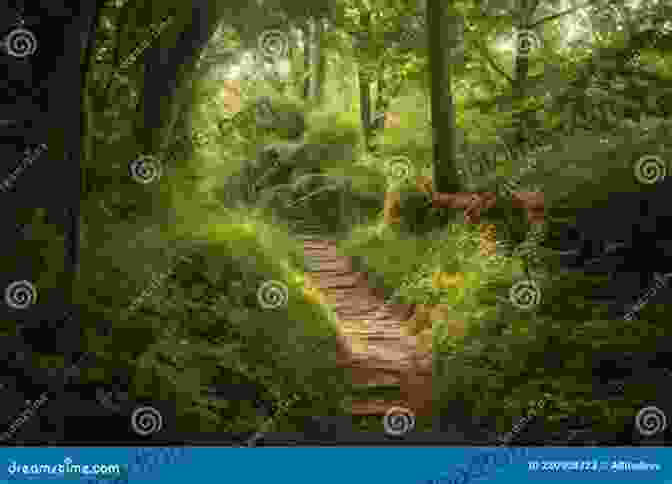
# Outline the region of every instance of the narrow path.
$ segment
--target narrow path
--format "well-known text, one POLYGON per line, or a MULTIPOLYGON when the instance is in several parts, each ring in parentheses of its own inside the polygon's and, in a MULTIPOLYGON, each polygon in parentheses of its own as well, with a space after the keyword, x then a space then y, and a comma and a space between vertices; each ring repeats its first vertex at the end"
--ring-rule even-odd
POLYGON ((344 347, 340 360, 342 365, 351 369, 353 383, 359 387, 399 386, 401 400, 372 399, 353 402, 352 415, 383 415, 392 406, 409 408, 417 415, 428 415, 432 396, 431 383, 431 354, 421 354, 417 349, 416 337, 406 335, 403 322, 413 314, 410 306, 385 304, 384 297, 371 288, 367 282, 366 274, 353 271, 351 258, 337 254, 336 242, 316 239, 308 239, 303 241, 305 254, 313 263, 312 271, 307 273, 313 282, 323 293, 329 303, 334 304, 344 347))

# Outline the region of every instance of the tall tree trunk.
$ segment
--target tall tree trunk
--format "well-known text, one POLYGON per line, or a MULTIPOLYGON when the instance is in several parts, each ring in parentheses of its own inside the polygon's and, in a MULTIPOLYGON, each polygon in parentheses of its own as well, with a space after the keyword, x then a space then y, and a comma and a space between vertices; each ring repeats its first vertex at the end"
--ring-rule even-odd
POLYGON ((311 75, 312 70, 311 67, 311 59, 312 37, 311 33, 310 20, 308 20, 302 27, 303 48, 304 64, 304 71, 303 94, 303 99, 308 100, 310 95, 311 75))
MULTIPOLYGON (((538 0, 519 0, 517 28, 525 34, 517 37, 516 47, 515 72, 513 88, 514 94, 514 102, 522 108, 526 95, 526 85, 528 81, 529 73, 529 61, 530 39, 525 37, 533 14, 538 4, 538 0)), ((517 131, 515 143, 516 152, 522 157, 526 153, 530 139, 528 115, 525 111, 521 111, 516 116, 517 131)))
POLYGON ((84 200, 91 189, 90 182, 87 176, 87 172, 91 162, 95 156, 95 144, 93 141, 93 135, 95 130, 94 119, 94 104, 89 93, 89 88, 92 75, 96 31, 99 23, 104 0, 99 0, 96 5, 96 11, 88 33, 87 45, 84 56, 82 72, 82 100, 80 112, 81 134, 81 150, 82 166, 81 170, 82 182, 82 197, 84 200))
POLYGON ((371 128, 371 88, 369 79, 367 74, 363 68, 359 66, 358 76, 360 96, 360 115, 365 146, 368 150, 370 146, 371 128))
MULTIPOLYGON (((360 116, 365 147, 369 151, 372 127, 371 98, 371 80, 367 69, 364 63, 367 62, 366 56, 361 56, 358 66, 358 80, 360 96, 360 116)), ((371 15, 369 11, 365 11, 362 15, 361 23, 362 31, 359 36, 355 38, 355 49, 361 53, 366 52, 369 46, 368 43, 370 34, 371 22, 371 15)))
POLYGON ((386 114, 389 108, 389 99, 387 91, 387 87, 384 78, 384 66, 381 62, 377 75, 377 89, 375 113, 376 113, 376 119, 373 128, 376 132, 380 131, 384 129, 386 114))
POLYGON ((451 82, 449 56, 451 40, 446 28, 449 24, 448 17, 450 7, 445 0, 426 0, 426 20, 428 32, 428 37, 431 83, 431 97, 433 140, 434 149, 433 158, 434 187, 437 192, 450 193, 461 191, 461 185, 457 169, 455 121, 451 89, 451 82))
POLYGON ((311 20, 311 73, 310 100, 316 105, 320 105, 323 101, 323 86, 325 75, 325 61, 323 47, 323 42, 324 24, 322 19, 316 18, 311 20))
POLYGON ((35 122, 39 132, 47 136, 40 139, 47 147, 44 157, 37 166, 44 170, 40 177, 44 180, 61 179, 59 199, 44 201, 64 209, 67 237, 66 254, 67 280, 60 285, 64 293, 64 300, 70 301, 79 270, 81 179, 82 156, 85 145, 86 101, 83 96, 86 79, 87 64, 93 51, 97 21, 102 8, 102 1, 81 3, 69 1, 63 11, 56 12, 45 21, 46 25, 54 35, 53 42, 44 49, 49 53, 44 59, 52 59, 39 68, 38 75, 47 88, 47 108, 35 122))

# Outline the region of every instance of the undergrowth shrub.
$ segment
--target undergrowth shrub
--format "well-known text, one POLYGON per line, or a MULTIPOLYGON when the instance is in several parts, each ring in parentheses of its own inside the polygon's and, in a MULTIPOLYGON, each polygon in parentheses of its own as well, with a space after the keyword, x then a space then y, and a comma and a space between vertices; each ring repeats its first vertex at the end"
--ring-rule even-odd
MULTIPOLYGON (((212 400, 202 393, 205 386, 227 383, 231 373, 253 382, 277 403, 292 397, 301 401, 287 415, 306 417, 306 402, 313 402, 315 412, 333 412, 339 409, 347 384, 343 372, 336 367, 335 316, 332 310, 314 298, 304 276, 305 261, 299 246, 287 233, 255 216, 219 211, 212 211, 167 233, 156 228, 136 238, 133 252, 124 257, 106 258, 131 231, 116 231, 116 237, 97 253, 96 274, 105 276, 95 281, 92 273, 85 273, 79 295, 87 313, 90 332, 101 317, 113 323, 112 334, 106 337, 91 335, 103 368, 127 367, 133 376, 130 398, 157 398, 177 402, 177 426, 184 431, 243 433, 259 428, 260 417, 251 402, 240 401, 233 391, 229 399, 212 400), (273 303, 272 295, 286 297, 286 304, 266 309, 261 307, 258 293, 264 283, 273 283, 273 289, 266 296, 273 303), (134 295, 141 294, 156 272, 168 275, 129 312, 134 295), (145 264, 144 278, 137 269, 139 260, 145 264), (165 246, 165 240, 173 240, 173 247, 165 246)), ((89 378, 96 380, 106 373, 99 368, 89 371, 89 378)))
POLYGON ((330 168, 342 169, 350 167, 358 157, 361 143, 361 132, 357 121, 354 115, 337 111, 314 111, 308 117, 308 127, 305 138, 305 142, 310 145, 318 145, 328 147, 323 153, 321 161, 321 167, 326 170, 330 168))

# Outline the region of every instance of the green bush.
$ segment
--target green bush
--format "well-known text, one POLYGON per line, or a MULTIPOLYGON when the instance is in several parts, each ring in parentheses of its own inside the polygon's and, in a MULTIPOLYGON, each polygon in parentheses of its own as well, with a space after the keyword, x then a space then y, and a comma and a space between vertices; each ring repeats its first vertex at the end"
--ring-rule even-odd
POLYGON ((335 315, 329 307, 317 303, 304 293, 305 282, 303 268, 306 264, 300 246, 280 227, 270 225, 257 216, 220 210, 171 228, 173 247, 167 247, 168 233, 158 228, 144 232, 143 237, 128 237, 130 230, 117 230, 113 239, 87 261, 96 270, 84 272, 78 296, 87 314, 87 325, 91 331, 102 318, 113 322, 112 335, 104 338, 91 334, 92 344, 101 358, 99 367, 89 371, 89 379, 97 381, 113 368, 127 368, 133 376, 130 398, 150 398, 176 402, 179 430, 245 432, 258 428, 259 418, 251 404, 238 402, 233 394, 230 401, 213 401, 204 396, 202 387, 219 383, 226 384, 232 374, 256 384, 277 403, 296 395, 300 400, 287 416, 306 417, 307 402, 313 402, 316 412, 333 412, 339 409, 347 389, 345 374, 335 364, 335 315), (260 306, 260 287, 269 282, 287 298, 287 303, 272 310, 260 306), (157 273, 169 274, 131 311, 129 307, 157 273), (126 257, 118 257, 118 243, 125 238, 135 250, 126 257), (143 277, 137 267, 146 267, 143 277), (116 258, 105 257, 116 251, 116 258))
POLYGON ((325 147, 321 160, 322 169, 333 167, 347 167, 353 164, 357 157, 361 141, 361 134, 359 126, 353 115, 345 113, 316 111, 310 114, 308 118, 308 127, 305 137, 306 143, 325 147))
POLYGON ((267 130, 280 140, 297 141, 304 135, 306 128, 306 121, 305 117, 306 107, 304 102, 297 98, 273 94, 257 98, 254 104, 257 125, 267 130))
POLYGON ((431 167, 433 150, 432 134, 427 115, 427 108, 424 98, 419 96, 407 96, 399 99, 390 110, 401 114, 401 122, 399 126, 385 128, 377 138, 376 143, 378 147, 377 152, 381 158, 388 159, 392 157, 402 155, 410 159, 419 174, 424 169, 431 167))

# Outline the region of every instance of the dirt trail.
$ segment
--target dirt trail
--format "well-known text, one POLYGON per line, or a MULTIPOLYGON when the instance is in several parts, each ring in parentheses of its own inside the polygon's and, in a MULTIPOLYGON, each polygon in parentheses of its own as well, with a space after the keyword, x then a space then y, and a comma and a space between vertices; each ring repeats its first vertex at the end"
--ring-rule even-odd
POLYGON ((341 364, 351 369, 353 384, 360 386, 400 385, 402 400, 389 400, 373 399, 354 402, 352 409, 353 415, 383 415, 392 405, 410 408, 417 415, 429 415, 432 395, 431 386, 431 354, 421 353, 416 349, 416 337, 405 334, 403 322, 412 315, 410 306, 385 304, 383 296, 369 286, 365 273, 354 272, 350 257, 338 255, 336 243, 332 241, 309 239, 304 241, 305 255, 313 262, 312 272, 308 273, 312 281, 324 294, 327 300, 335 306, 342 338, 341 364))

